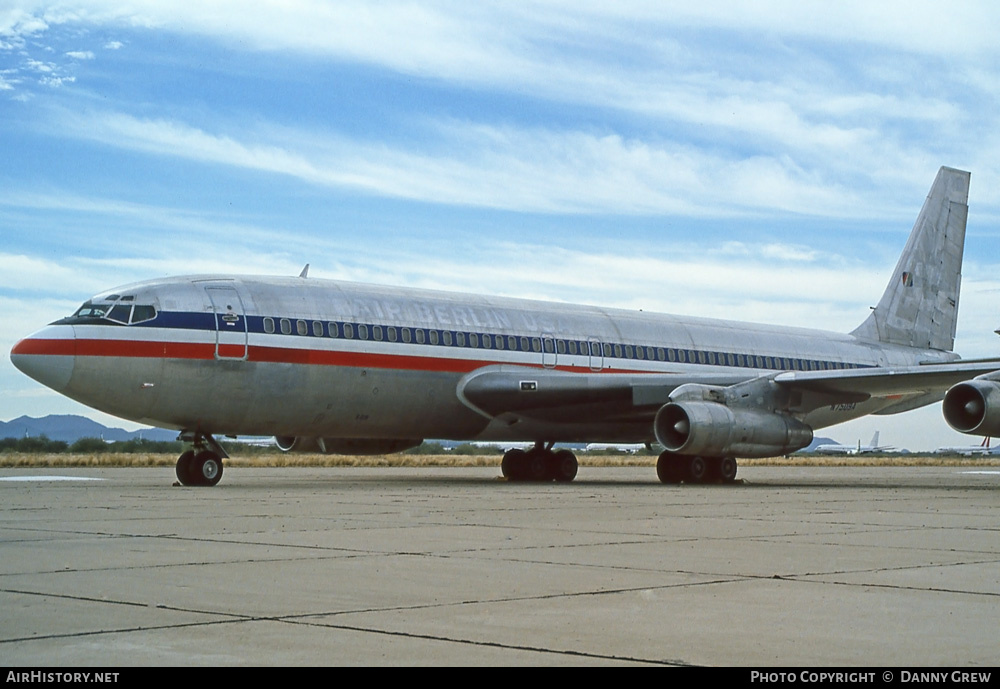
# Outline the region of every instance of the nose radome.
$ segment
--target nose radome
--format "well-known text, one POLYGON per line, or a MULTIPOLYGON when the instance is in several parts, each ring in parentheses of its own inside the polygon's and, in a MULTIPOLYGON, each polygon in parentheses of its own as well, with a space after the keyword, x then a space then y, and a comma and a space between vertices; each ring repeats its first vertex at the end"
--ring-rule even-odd
POLYGON ((49 326, 18 342, 12 349, 10 355, 11 362, 22 372, 39 382, 61 393, 68 387, 73 371, 76 350, 74 329, 67 325, 49 326))

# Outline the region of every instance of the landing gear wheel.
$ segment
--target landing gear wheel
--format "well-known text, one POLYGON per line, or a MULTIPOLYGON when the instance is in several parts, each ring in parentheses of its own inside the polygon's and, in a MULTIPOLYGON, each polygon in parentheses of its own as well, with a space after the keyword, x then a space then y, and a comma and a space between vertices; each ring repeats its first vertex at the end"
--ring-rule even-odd
POLYGON ((658 479, 665 484, 680 484, 684 477, 684 468, 682 465, 683 458, 668 451, 663 451, 658 458, 656 467, 658 479))
POLYGON ((191 464, 190 473, 195 481, 193 485, 206 486, 215 486, 220 480, 223 473, 223 466, 221 458, 213 452, 205 450, 199 453, 195 456, 191 464))
POLYGON ((526 479, 534 482, 538 482, 547 480, 549 476, 549 460, 551 453, 538 449, 527 452, 525 465, 526 471, 526 479))
POLYGON ((719 480, 724 483, 731 483, 735 481, 738 468, 737 460, 732 457, 724 457, 717 460, 716 474, 719 480))
POLYGON ((176 463, 176 475, 180 483, 186 486, 195 485, 195 479, 192 473, 192 466, 195 455, 194 451, 188 450, 181 454, 176 463))
POLYGON ((705 458, 698 456, 693 456, 688 459, 686 470, 685 480, 691 483, 705 483, 709 478, 709 465, 705 458))
POLYGON ((578 470, 578 461, 574 454, 567 450, 561 450, 553 453, 551 464, 551 470, 552 478, 558 482, 567 482, 571 481, 576 477, 578 470))
POLYGON ((510 481, 520 481, 525 479, 526 475, 527 452, 517 449, 512 449, 504 454, 501 465, 501 471, 503 476, 510 481))

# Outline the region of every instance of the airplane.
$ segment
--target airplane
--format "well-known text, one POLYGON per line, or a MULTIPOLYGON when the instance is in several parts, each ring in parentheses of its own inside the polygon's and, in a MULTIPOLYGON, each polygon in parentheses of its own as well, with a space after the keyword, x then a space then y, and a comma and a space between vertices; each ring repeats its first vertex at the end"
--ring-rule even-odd
POLYGON ((305 270, 297 277, 201 275, 152 280, 101 292, 74 312, 16 343, 10 354, 15 367, 48 387, 94 408, 135 422, 177 430, 190 447, 177 459, 176 474, 183 485, 215 485, 221 479, 226 452, 215 436, 273 435, 282 450, 361 454, 398 452, 420 444, 424 438, 534 444, 528 451, 513 446, 502 458, 501 472, 510 481, 572 481, 578 473, 577 457, 555 443, 660 443, 664 448, 655 465, 661 483, 735 482, 739 459, 783 455, 809 446, 815 430, 870 414, 896 414, 942 400, 946 422, 963 433, 1000 436, 1000 360, 962 361, 954 351, 970 172, 940 168, 881 299, 855 330, 845 333, 586 306, 311 279, 305 270))
POLYGON ((628 454, 636 454, 649 447, 645 444, 639 443, 588 443, 585 448, 585 452, 614 452, 628 454))
POLYGON ((868 454, 893 450, 895 448, 889 445, 881 446, 878 445, 879 437, 879 431, 876 431, 870 443, 862 447, 860 439, 857 446, 834 444, 825 444, 817 446, 814 450, 815 453, 822 454, 842 454, 851 455, 868 454))
POLYGON ((1000 447, 991 447, 990 442, 991 438, 987 435, 983 440, 979 446, 951 446, 941 447, 934 450, 934 454, 960 455, 963 456, 985 456, 1000 453, 1000 447))

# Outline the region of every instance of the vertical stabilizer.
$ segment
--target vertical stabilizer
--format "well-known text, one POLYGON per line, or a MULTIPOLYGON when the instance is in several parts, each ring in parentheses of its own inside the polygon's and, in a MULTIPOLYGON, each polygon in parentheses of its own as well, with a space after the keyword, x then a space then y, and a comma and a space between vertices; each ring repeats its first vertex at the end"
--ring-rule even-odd
POLYGON ((865 321, 850 334, 862 339, 877 342, 946 351, 952 351, 956 329, 967 213, 970 173, 942 166, 939 171, 909 237, 908 241, 879 303, 865 321))

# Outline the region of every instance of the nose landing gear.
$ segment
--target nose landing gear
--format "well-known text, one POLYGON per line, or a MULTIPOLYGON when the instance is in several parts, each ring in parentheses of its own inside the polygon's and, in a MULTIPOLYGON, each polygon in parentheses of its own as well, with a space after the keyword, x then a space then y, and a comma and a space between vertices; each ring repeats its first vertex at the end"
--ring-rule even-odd
POLYGON ((193 443, 194 449, 188 450, 181 454, 176 463, 176 475, 181 484, 187 486, 214 486, 220 481, 223 474, 223 457, 228 457, 227 453, 215 439, 209 434, 200 434, 182 433, 180 437, 182 441, 193 443))

